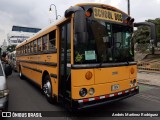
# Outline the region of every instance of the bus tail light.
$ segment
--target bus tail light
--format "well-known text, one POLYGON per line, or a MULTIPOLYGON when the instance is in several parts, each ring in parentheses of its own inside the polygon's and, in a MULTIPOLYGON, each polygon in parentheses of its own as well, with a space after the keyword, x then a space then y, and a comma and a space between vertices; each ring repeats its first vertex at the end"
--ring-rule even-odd
POLYGON ((131 18, 130 17, 126 17, 128 18, 124 19, 124 23, 128 24, 131 18))
POLYGON ((92 76, 92 72, 88 71, 85 75, 85 77, 88 81, 89 80, 91 79, 93 75, 92 76))
POLYGON ((135 18, 128 17, 127 18, 123 20, 123 22, 131 26, 133 25, 134 19, 135 18))
POLYGON ((85 13, 86 18, 87 17, 90 17, 92 13, 92 9, 90 7, 85 13))

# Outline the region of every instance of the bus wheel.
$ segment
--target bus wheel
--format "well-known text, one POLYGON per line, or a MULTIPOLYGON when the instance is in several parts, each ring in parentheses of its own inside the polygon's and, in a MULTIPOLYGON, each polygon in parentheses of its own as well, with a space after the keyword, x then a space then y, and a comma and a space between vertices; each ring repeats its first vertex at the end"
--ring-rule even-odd
POLYGON ((44 79, 43 87, 43 91, 46 97, 49 102, 49 103, 53 103, 52 92, 52 87, 50 78, 47 74, 44 79))
POLYGON ((22 73, 21 68, 19 70, 19 75, 20 79, 23 79, 24 77, 22 73))

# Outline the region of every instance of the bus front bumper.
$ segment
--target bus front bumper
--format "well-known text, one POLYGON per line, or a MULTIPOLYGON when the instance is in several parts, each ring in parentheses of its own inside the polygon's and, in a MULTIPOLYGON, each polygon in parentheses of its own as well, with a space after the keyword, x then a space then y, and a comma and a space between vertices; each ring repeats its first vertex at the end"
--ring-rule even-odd
POLYGON ((139 93, 139 88, 137 85, 136 87, 123 91, 117 93, 101 96, 100 96, 92 98, 82 99, 83 100, 74 101, 74 109, 78 109, 79 110, 88 108, 102 105, 113 102, 117 101, 130 97, 139 93))

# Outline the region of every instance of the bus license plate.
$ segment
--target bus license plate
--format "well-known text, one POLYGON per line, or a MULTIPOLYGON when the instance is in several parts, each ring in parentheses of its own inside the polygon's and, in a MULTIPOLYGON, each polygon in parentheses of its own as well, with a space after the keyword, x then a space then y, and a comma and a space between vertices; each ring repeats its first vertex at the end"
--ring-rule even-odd
POLYGON ((117 85, 112 85, 112 91, 117 90, 118 90, 120 86, 118 85, 120 84, 115 84, 117 85))

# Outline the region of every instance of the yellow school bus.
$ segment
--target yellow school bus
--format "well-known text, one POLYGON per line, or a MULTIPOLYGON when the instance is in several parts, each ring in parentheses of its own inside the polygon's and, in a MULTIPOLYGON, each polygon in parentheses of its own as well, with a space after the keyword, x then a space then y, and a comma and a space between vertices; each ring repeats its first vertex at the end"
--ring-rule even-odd
POLYGON ((17 67, 20 77, 26 77, 34 82, 41 87, 48 101, 53 102, 59 102, 64 104, 64 105, 74 109, 82 109, 112 102, 131 97, 139 92, 139 88, 137 84, 137 66, 134 60, 134 48, 132 38, 134 19, 115 7, 103 4, 93 3, 83 3, 71 7, 65 11, 65 18, 58 20, 49 27, 39 32, 35 35, 22 43, 16 47, 17 59, 17 67))

